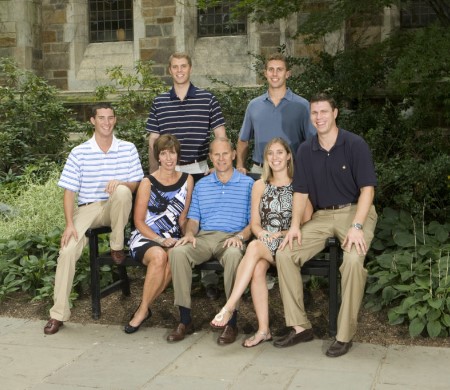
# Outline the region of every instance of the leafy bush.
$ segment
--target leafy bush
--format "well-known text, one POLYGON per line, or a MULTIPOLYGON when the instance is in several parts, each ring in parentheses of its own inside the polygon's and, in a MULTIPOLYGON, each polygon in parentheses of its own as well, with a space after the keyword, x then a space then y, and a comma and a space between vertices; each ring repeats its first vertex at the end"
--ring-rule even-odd
POLYGON ((372 244, 372 250, 375 254, 373 259, 368 263, 369 277, 366 291, 368 300, 366 307, 376 311, 384 307, 389 307, 388 315, 389 323, 393 325, 407 322, 409 326, 409 334, 413 337, 423 334, 432 337, 447 337, 450 333, 450 242, 449 237, 450 223, 440 224, 434 221, 428 224, 417 225, 410 214, 385 208, 376 228, 375 238, 372 244))
POLYGON ((13 173, 19 172, 27 165, 45 157, 53 161, 60 161, 63 148, 69 132, 78 129, 78 123, 71 118, 70 112, 64 107, 58 95, 57 89, 51 86, 47 82, 30 71, 22 70, 9 58, 0 58, 0 72, 3 76, 4 83, 0 88, 0 172, 8 173, 11 169, 13 173))

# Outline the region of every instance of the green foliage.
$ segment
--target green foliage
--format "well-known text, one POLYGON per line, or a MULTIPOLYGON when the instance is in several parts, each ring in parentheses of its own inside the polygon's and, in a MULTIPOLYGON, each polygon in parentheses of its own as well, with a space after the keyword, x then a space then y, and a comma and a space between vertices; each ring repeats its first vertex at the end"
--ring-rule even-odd
POLYGON ((105 100, 108 97, 114 97, 114 105, 118 119, 115 132, 118 137, 128 141, 134 143, 139 153, 144 171, 148 164, 148 148, 147 135, 145 129, 146 120, 154 98, 163 91, 167 90, 167 86, 162 82, 160 78, 154 75, 152 69, 153 61, 137 61, 134 68, 134 73, 125 73, 122 66, 117 66, 107 69, 107 73, 111 83, 110 85, 98 87, 95 92, 97 101, 105 100))
POLYGON ((53 163, 44 163, 37 165, 29 165, 21 176, 12 182, 0 184, 0 193, 2 201, 7 207, 8 212, 0 213, 0 237, 3 239, 11 239, 19 235, 36 234, 45 234, 50 233, 54 228, 64 228, 64 220, 62 202, 62 189, 57 186, 60 173, 60 165, 53 163))
POLYGON ((428 224, 417 225, 414 219, 408 213, 395 211, 386 207, 379 220, 372 246, 373 255, 368 263, 369 276, 366 292, 367 302, 365 307, 375 310, 379 310, 383 307, 389 307, 388 315, 389 323, 393 325, 408 322, 411 338, 422 334, 432 337, 447 337, 450 333, 450 256, 449 223, 441 224, 435 221, 428 224))
POLYGON ((69 112, 63 105, 58 96, 57 89, 51 86, 43 79, 28 71, 21 70, 10 58, 0 58, 0 72, 3 76, 4 83, 0 88, 0 172, 6 173, 11 171, 17 173, 27 164, 34 163, 39 159, 46 158, 52 161, 60 161, 62 149, 69 132, 77 129, 78 125, 71 117, 69 112))

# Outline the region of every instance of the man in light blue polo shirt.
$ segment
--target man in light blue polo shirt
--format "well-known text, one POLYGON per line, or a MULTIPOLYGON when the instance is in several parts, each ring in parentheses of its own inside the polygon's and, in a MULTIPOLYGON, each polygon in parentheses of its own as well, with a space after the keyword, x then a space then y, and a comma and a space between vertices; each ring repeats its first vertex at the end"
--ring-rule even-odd
POLYGON ((116 138, 112 133, 117 119, 110 103, 100 103, 92 107, 91 122, 95 127, 93 137, 72 150, 63 169, 58 185, 64 189, 64 196, 63 200, 66 225, 61 240, 61 245, 55 277, 54 304, 50 311, 50 318, 44 328, 44 333, 50 335, 58 332, 63 323, 70 318, 69 296, 71 292, 75 273, 75 266, 88 240, 85 236, 86 230, 93 227, 110 226, 112 231, 110 237, 111 256, 115 263, 119 264, 126 258, 123 250, 124 240, 124 229, 127 224, 132 204, 132 194, 143 177, 143 172, 138 154, 134 144, 116 138), (75 198, 78 193, 78 207, 74 208, 75 198))
MULTIPOLYGON (((175 305, 179 306, 180 314, 180 322, 167 338, 170 343, 183 340, 186 334, 190 334, 194 331, 191 316, 191 296, 192 268, 196 265, 204 263, 214 256, 218 259, 224 268, 224 284, 226 296, 230 295, 234 282, 236 271, 245 249, 245 242, 251 237, 250 222, 250 205, 253 180, 233 169, 233 162, 235 155, 231 142, 225 138, 216 138, 210 145, 210 151, 209 156, 214 165, 215 172, 201 179, 195 186, 189 211, 185 236, 179 240, 169 255, 175 298, 175 305)), ((237 312, 235 311, 231 319, 223 330, 217 341, 219 345, 226 345, 235 341, 237 334, 237 312)))
POLYGON ((250 140, 254 138, 254 148, 252 158, 253 162, 251 173, 262 173, 263 152, 267 142, 276 137, 280 137, 288 142, 292 150, 292 155, 296 154, 297 149, 302 142, 316 134, 316 130, 310 121, 309 103, 306 99, 293 93, 286 85, 286 81, 290 74, 289 66, 284 55, 279 52, 270 56, 266 62, 264 71, 269 87, 267 92, 251 101, 248 106, 241 129, 237 146, 237 169, 244 174, 247 172, 246 163, 250 140))

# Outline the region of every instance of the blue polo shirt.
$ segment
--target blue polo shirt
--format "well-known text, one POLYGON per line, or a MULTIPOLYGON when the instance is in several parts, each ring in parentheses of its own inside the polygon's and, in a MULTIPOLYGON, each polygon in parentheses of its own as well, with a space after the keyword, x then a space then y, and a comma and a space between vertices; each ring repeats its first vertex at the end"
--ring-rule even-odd
POLYGON ((207 159, 209 148, 210 132, 216 128, 225 124, 220 105, 213 94, 205 90, 196 87, 191 83, 184 100, 180 100, 176 94, 174 88, 167 92, 159 95, 154 99, 146 126, 146 131, 160 135, 167 134, 171 134, 177 137, 181 145, 180 158, 180 162, 185 164, 197 161, 202 161, 207 159))
POLYGON ((300 144, 307 139, 312 137, 316 134, 316 130, 310 119, 310 115, 309 104, 307 100, 295 94, 288 88, 286 93, 278 105, 275 106, 269 96, 268 92, 252 100, 248 105, 240 132, 239 139, 243 141, 248 141, 254 137, 253 161, 259 163, 263 163, 264 149, 267 143, 272 139, 276 137, 280 137, 287 141, 291 149, 294 156, 300 144))
POLYGON ((187 218, 199 221, 200 225, 200 230, 211 231, 220 231, 229 233, 240 232, 249 224, 250 220, 251 192, 254 181, 249 177, 240 173, 234 169, 233 175, 227 183, 222 183, 217 177, 215 172, 199 180, 195 186, 187 218))
POLYGON ((297 152, 295 163, 293 186, 295 192, 308 194, 314 208, 317 209, 337 205, 357 202, 362 187, 378 185, 371 153, 368 145, 362 137, 339 128, 338 136, 335 144, 328 152, 320 146, 317 136, 301 144, 297 152))

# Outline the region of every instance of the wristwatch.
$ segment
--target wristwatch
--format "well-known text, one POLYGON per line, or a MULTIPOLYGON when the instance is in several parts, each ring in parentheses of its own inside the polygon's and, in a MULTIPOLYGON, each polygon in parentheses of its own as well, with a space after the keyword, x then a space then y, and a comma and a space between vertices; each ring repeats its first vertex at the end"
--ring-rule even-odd
POLYGON ((242 241, 244 241, 244 238, 242 234, 237 234, 234 236, 238 238, 242 241))
POLYGON ((350 226, 358 230, 362 230, 363 229, 363 225, 359 223, 354 223, 350 226))

